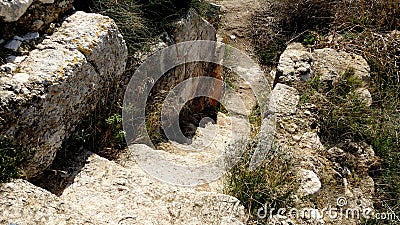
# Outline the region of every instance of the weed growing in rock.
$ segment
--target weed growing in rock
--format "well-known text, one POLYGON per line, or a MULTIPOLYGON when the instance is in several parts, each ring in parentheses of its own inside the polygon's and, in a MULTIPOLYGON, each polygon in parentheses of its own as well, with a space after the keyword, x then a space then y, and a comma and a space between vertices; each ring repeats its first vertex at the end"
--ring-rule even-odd
POLYGON ((269 156, 260 166, 253 170, 249 169, 251 158, 257 148, 258 141, 255 139, 250 139, 252 140, 238 142, 231 147, 234 149, 244 149, 244 154, 239 159, 229 172, 226 180, 225 193, 234 196, 239 199, 248 211, 249 215, 253 216, 251 220, 257 221, 257 212, 260 207, 266 206, 269 208, 274 208, 287 207, 292 205, 291 197, 297 189, 298 185, 292 170, 291 160, 287 159, 287 156, 280 152, 277 153, 271 149, 269 156))
POLYGON ((124 145, 125 141, 125 132, 123 131, 122 122, 122 116, 119 114, 113 114, 113 115, 106 119, 106 122, 109 126, 110 136, 111 134, 113 141, 111 142, 117 144, 121 145, 124 145))

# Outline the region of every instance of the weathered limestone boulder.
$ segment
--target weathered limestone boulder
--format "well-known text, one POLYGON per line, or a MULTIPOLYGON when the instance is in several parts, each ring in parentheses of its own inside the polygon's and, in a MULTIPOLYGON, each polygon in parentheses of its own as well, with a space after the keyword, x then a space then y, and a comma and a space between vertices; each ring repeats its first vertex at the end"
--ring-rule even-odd
POLYGON ((279 63, 277 69, 277 74, 282 82, 287 82, 299 80, 305 81, 309 79, 311 74, 312 65, 313 58, 311 53, 300 43, 290 43, 280 57, 279 63))
POLYGON ((349 53, 329 48, 324 48, 322 49, 316 49, 313 53, 314 63, 313 67, 314 73, 319 75, 321 81, 332 81, 333 83, 337 82, 346 71, 350 69, 354 69, 354 75, 359 78, 363 81, 367 82, 370 77, 370 69, 368 64, 365 59, 361 56, 357 55, 353 53, 349 53))
POLYGON ((299 92, 294 88, 284 84, 278 83, 274 88, 271 93, 270 98, 270 108, 272 109, 274 113, 284 115, 288 115, 295 114, 297 109, 297 106, 299 102, 299 92))
MULTIPOLYGON (((16 21, 25 13, 28 8, 33 2, 33 0, 10 0, 12 1, 5 0, 1 0, 0 3, 0 18, 2 17, 5 22, 12 22, 16 21)), ((54 0, 39 0, 39 2, 44 3, 54 3, 54 0)))
POLYGON ((0 82, 0 132, 2 136, 12 137, 23 146, 33 151, 33 157, 29 163, 24 164, 23 172, 26 177, 31 177, 42 171, 50 165, 62 143, 74 130, 76 125, 91 112, 98 101, 103 100, 112 81, 120 79, 125 67, 127 56, 127 48, 123 39, 112 19, 96 14, 90 14, 82 12, 76 12, 65 20, 60 28, 52 35, 45 38, 21 63, 16 63, 17 67, 8 73, 1 73, 0 82))
POLYGON ((301 80, 302 81, 306 81, 312 76, 318 75, 321 81, 330 81, 334 83, 338 81, 344 73, 350 69, 354 69, 354 75, 364 82, 368 81, 370 76, 369 74, 370 70, 369 66, 365 59, 362 57, 353 53, 349 53, 329 48, 317 49, 312 52, 312 53, 300 43, 290 43, 280 57, 279 63, 277 69, 277 75, 281 82, 288 82, 301 80))

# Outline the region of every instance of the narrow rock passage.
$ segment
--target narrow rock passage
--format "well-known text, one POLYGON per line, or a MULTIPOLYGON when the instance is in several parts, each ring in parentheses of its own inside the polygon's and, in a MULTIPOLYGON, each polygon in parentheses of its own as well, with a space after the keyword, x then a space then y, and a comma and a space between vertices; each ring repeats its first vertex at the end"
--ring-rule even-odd
MULTIPOLYGON (((0 223, 29 224, 183 224, 244 224, 247 219, 244 208, 236 198, 223 194, 223 178, 214 182, 193 187, 182 187, 171 185, 148 175, 138 164, 133 156, 129 154, 122 155, 118 162, 113 162, 88 151, 82 150, 80 155, 76 158, 78 169, 71 165, 69 169, 76 172, 64 176, 70 176, 71 183, 57 196, 24 180, 19 180, 0 186, 0 199, 5 203, 0 206, 1 212, 13 212, 0 214, 0 223)), ((232 121, 235 120, 237 125, 236 129, 246 130, 247 123, 245 118, 219 113, 216 124, 209 123, 204 126, 198 128, 191 145, 184 145, 171 142, 160 145, 160 151, 165 158, 176 163, 189 166, 207 164, 222 154, 232 141, 232 121), (200 151, 187 151, 188 147, 198 148, 204 146, 200 151)), ((227 36, 233 41, 229 43, 251 56, 253 52, 251 41, 244 35, 249 25, 250 16, 259 6, 258 1, 227 1, 215 1, 227 9, 221 23, 219 34, 222 38, 227 36)), ((247 113, 251 111, 257 104, 253 92, 248 84, 238 82, 233 85, 238 87, 237 92, 246 106, 247 113)))

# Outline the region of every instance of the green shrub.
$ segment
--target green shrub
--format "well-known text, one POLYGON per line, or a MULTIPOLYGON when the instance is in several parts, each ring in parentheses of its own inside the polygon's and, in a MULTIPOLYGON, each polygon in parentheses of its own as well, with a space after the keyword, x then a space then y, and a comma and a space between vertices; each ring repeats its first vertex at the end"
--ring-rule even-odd
POLYGON ((269 208, 278 208, 291 206, 293 202, 291 198, 298 186, 296 182, 295 176, 292 171, 291 160, 277 149, 269 150, 270 151, 267 158, 260 166, 253 170, 249 169, 251 158, 255 151, 258 141, 255 139, 244 142, 239 142, 233 145, 232 148, 241 150, 244 149, 244 154, 240 156, 239 160, 230 170, 226 180, 225 193, 234 196, 239 199, 248 212, 248 214, 252 216, 251 220, 257 220, 257 213, 259 208, 266 206, 269 208))
POLYGON ((330 82, 321 82, 318 75, 313 78, 306 86, 307 87, 297 88, 302 91, 301 98, 302 100, 316 105, 318 109, 318 118, 320 126, 320 132, 321 140, 329 145, 334 146, 347 139, 358 141, 365 139, 365 134, 360 130, 369 130, 369 125, 371 122, 369 118, 370 110, 354 91, 358 88, 362 87, 362 81, 354 75, 354 69, 350 68, 341 75, 340 80, 332 85, 330 82))
POLYGON ((275 12, 274 15, 279 17, 279 20, 286 29, 288 31, 300 33, 305 30, 310 29, 314 29, 319 28, 328 24, 333 21, 336 11, 336 6, 339 0, 329 0, 331 1, 323 0, 280 0, 278 1, 274 1, 271 5, 271 11, 275 12))
POLYGON ((106 119, 106 122, 109 127, 110 134, 112 138, 112 141, 110 141, 114 144, 124 145, 125 141, 125 132, 123 131, 122 120, 122 116, 119 114, 113 114, 113 115, 106 119))
POLYGON ((353 1, 337 1, 335 8, 336 8, 335 20, 334 24, 337 26, 343 27, 343 25, 350 26, 359 25, 359 26, 371 28, 377 31, 386 31, 391 30, 398 29, 400 24, 400 2, 393 0, 357 0, 353 1))

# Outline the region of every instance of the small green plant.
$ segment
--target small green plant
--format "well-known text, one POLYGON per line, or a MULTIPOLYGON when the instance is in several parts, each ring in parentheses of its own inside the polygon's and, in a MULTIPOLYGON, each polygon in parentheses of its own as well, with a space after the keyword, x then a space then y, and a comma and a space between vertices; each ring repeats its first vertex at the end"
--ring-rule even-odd
POLYGON ((123 144, 125 140, 125 132, 123 131, 122 122, 122 116, 119 114, 113 114, 113 115, 106 119, 106 122, 109 127, 109 129, 111 133, 111 135, 114 141, 113 141, 114 143, 123 144))
POLYGON ((30 153, 27 149, 23 148, 19 145, 11 138, 4 136, 0 136, 0 182, 6 182, 13 178, 18 177, 19 173, 19 167, 22 162, 26 160, 30 157, 30 153))
POLYGON ((238 86, 237 86, 239 82, 240 78, 237 74, 230 69, 226 68, 223 72, 223 76, 222 76, 224 81, 229 88, 231 88, 236 91, 238 90, 238 86))
POLYGON ((277 154, 271 149, 269 156, 260 166, 253 170, 249 168, 252 157, 257 147, 258 143, 257 139, 252 139, 246 142, 241 141, 235 144, 232 148, 239 149, 237 148, 244 149, 244 154, 240 156, 239 161, 230 169, 226 182, 225 188, 225 193, 234 196, 240 200, 252 217, 252 220, 257 220, 257 213, 259 208, 266 206, 273 208, 287 207, 292 205, 292 195, 298 187, 295 176, 292 171, 292 166, 288 157, 279 152, 277 154))
POLYGON ((196 10, 197 13, 204 18, 209 22, 215 27, 218 28, 220 17, 219 18, 220 10, 219 8, 220 7, 211 5, 207 0, 191 0, 190 7, 196 10))
POLYGON ((316 38, 314 34, 310 33, 306 34, 303 38, 303 42, 302 40, 303 45, 307 46, 311 46, 315 44, 316 40, 316 38))
POLYGON ((219 106, 219 110, 218 111, 228 116, 229 116, 229 112, 225 107, 225 105, 224 107, 221 103, 219 106))

